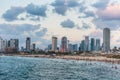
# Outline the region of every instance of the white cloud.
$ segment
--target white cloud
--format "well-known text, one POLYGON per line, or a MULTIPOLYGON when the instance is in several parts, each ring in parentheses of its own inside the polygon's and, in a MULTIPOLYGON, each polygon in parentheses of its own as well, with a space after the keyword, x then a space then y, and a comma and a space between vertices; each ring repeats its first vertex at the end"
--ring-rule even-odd
MULTIPOLYGON (((1 20, 0 24, 6 23, 7 24, 13 24, 11 25, 18 24, 16 25, 27 24, 34 25, 39 24, 45 29, 43 30, 39 29, 34 31, 29 30, 29 28, 28 27, 28 31, 24 31, 23 33, 25 36, 23 37, 29 36, 33 36, 33 42, 35 42, 40 45, 38 46, 44 47, 51 43, 51 37, 54 35, 56 35, 60 42, 61 37, 63 36, 67 36, 70 41, 73 42, 79 42, 83 39, 85 35, 89 35, 94 37, 97 36, 101 38, 101 34, 102 30, 104 27, 108 27, 112 29, 110 30, 114 30, 114 32, 112 32, 112 35, 114 40, 111 41, 112 45, 114 42, 117 46, 117 41, 115 40, 119 40, 118 36, 115 35, 118 34, 119 31, 117 29, 118 29, 120 25, 119 20, 115 20, 111 19, 114 17, 118 17, 117 9, 119 11, 118 7, 113 6, 109 6, 114 3, 115 5, 119 3, 118 0, 109 0, 105 1, 101 0, 91 0, 93 1, 87 0, 70 0, 66 10, 66 6, 63 2, 65 1, 63 0, 59 1, 59 0, 39 0, 41 1, 35 0, 33 2, 33 0, 28 3, 24 2, 27 3, 23 5, 19 5, 22 3, 18 3, 18 7, 25 7, 29 4, 31 3, 34 4, 34 8, 37 4, 37 8, 38 9, 40 8, 38 6, 45 5, 46 5, 47 10, 44 12, 46 17, 44 18, 41 17, 41 15, 38 17, 35 12, 36 12, 36 7, 35 10, 31 12, 31 10, 27 11, 31 14, 29 14, 26 12, 19 15, 20 16, 16 15, 15 17, 17 16, 18 21, 10 22, 6 21, 1 18, 0 19, 1 20), (63 28, 60 24, 62 22, 66 20, 69 19, 73 22, 75 27, 71 29, 67 28, 63 28), (102 20, 101 18, 107 17, 103 15, 110 14, 115 16, 109 16, 111 20, 102 20), (36 17, 32 17, 31 13, 32 13, 36 14, 34 16, 36 17), (100 11, 97 15, 96 12, 98 10, 100 11), (59 6, 62 10, 58 10, 59 6), (56 11, 54 12, 53 13, 53 8, 56 11), (112 12, 112 9, 114 11, 114 15, 112 12), (58 3, 58 2, 62 2, 63 3, 58 3), (45 36, 44 33, 44 32, 46 32, 45 36), (42 38, 38 37, 41 36, 42 36, 42 38), (70 2, 74 2, 74 4, 72 3, 70 2), (102 9, 103 11, 100 10, 102 9), (100 13, 101 11, 101 15, 100 13), (27 14, 27 18, 26 16, 27 14), (47 33, 46 31, 47 29, 47 33), (116 29, 117 31, 115 31, 116 29), (101 4, 102 3, 104 4, 101 4), (59 11, 61 12, 58 12, 59 11), (39 21, 36 21, 37 20, 39 21), (43 34, 40 34, 41 33, 43 34)), ((16 37, 14 36, 10 35, 12 36, 11 37, 16 37)), ((5 34, 3 34, 4 36, 5 38, 5 34)), ((23 43, 25 39, 23 41, 21 40, 23 43)), ((0 28, 2 28, 1 26, 0 28)), ((9 37, 11 36, 7 36, 9 37)), ((17 0, 16 1, 17 3, 17 0)))

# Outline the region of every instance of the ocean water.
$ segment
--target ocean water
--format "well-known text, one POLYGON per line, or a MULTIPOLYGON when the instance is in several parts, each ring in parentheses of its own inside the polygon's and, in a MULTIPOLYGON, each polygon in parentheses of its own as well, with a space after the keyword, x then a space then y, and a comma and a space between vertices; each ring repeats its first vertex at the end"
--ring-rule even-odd
POLYGON ((83 61, 69 60, 57 59, 41 58, 37 58, 19 57, 1 56, 0 59, 0 80, 120 80, 120 65, 116 64, 112 65, 111 63, 99 62, 91 61, 93 62, 87 61, 83 61), (115 68, 116 67, 118 68, 115 68))

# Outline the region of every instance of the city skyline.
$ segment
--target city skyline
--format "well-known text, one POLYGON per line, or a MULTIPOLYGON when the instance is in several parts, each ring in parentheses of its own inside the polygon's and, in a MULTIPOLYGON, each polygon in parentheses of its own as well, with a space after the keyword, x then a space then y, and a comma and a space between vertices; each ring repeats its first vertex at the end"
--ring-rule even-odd
MULTIPOLYGON (((80 43, 71 43, 69 39, 65 36, 62 37, 61 40, 58 40, 62 42, 59 44, 58 43, 57 37, 53 36, 55 37, 52 37, 51 41, 51 45, 50 43, 45 50, 48 51, 50 51, 59 52, 57 51, 65 53, 66 52, 74 52, 83 51, 84 52, 89 51, 93 52, 91 51, 95 52, 94 51, 100 52, 99 51, 107 52, 107 53, 113 50, 113 49, 110 48, 110 39, 102 37, 105 39, 103 39, 104 41, 103 42, 105 43, 101 43, 100 39, 98 38, 91 37, 89 36, 85 36, 85 38, 81 41, 78 42, 80 43), (102 44, 105 44, 105 45, 102 46, 102 44), (108 41, 109 42, 106 43, 106 41, 108 41)), ((107 34, 108 36, 110 33, 107 34)), ((109 28, 104 28, 107 29, 109 28)), ((106 34, 104 34, 105 35, 106 37, 106 34)), ((104 33, 104 29, 103 32, 104 33)))
POLYGON ((78 43, 83 40, 85 36, 93 37, 97 39, 98 38, 100 38, 100 41, 103 41, 103 28, 108 27, 106 28, 110 28, 111 32, 111 49, 115 46, 120 47, 120 35, 116 35, 120 33, 120 25, 119 21, 120 17, 119 15, 120 11, 120 1, 116 0, 108 0, 104 1, 98 0, 94 0, 91 2, 88 0, 39 0, 41 1, 35 0, 23 0, 23 2, 20 1, 22 0, 13 0, 12 2, 9 0, 1 0, 0 2, 4 4, 0 4, 1 9, 0 10, 0 36, 4 39, 10 39, 12 38, 19 39, 20 43, 20 46, 24 46, 25 48, 25 41, 26 37, 31 37, 33 43, 35 43, 37 47, 44 49, 47 45, 51 43, 51 36, 56 36, 58 39, 58 44, 62 43, 60 41, 63 36, 65 36, 69 39, 71 43, 78 43))

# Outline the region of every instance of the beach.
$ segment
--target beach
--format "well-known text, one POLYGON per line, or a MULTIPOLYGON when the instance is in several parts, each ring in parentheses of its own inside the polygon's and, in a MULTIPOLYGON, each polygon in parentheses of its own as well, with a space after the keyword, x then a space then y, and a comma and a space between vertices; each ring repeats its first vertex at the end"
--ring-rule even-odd
POLYGON ((80 60, 93 61, 107 62, 114 63, 112 64, 116 63, 114 64, 120 64, 120 59, 114 58, 110 57, 112 58, 110 58, 106 56, 110 56, 114 54, 102 55, 96 55, 98 56, 94 55, 88 56, 89 55, 84 56, 86 55, 82 56, 84 55, 52 55, 38 54, 3 54, 1 55, 0 53, 0 56, 16 56, 25 57, 29 57, 42 58, 54 58, 52 59, 56 58, 54 59, 60 59, 73 60, 80 60))

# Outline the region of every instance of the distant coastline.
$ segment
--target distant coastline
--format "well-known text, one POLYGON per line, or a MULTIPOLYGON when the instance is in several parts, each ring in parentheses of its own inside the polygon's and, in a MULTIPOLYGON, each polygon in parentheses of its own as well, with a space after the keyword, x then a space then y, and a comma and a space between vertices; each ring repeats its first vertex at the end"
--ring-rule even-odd
POLYGON ((0 56, 14 56, 27 57, 41 58, 54 58, 52 59, 56 58, 54 59, 60 59, 73 60, 80 60, 93 61, 107 62, 115 64, 120 64, 120 58, 118 58, 120 55, 120 54, 111 54, 97 55, 91 54, 93 55, 52 55, 38 54, 0 54, 0 56), (113 56, 117 56, 117 58, 115 57, 113 56))

